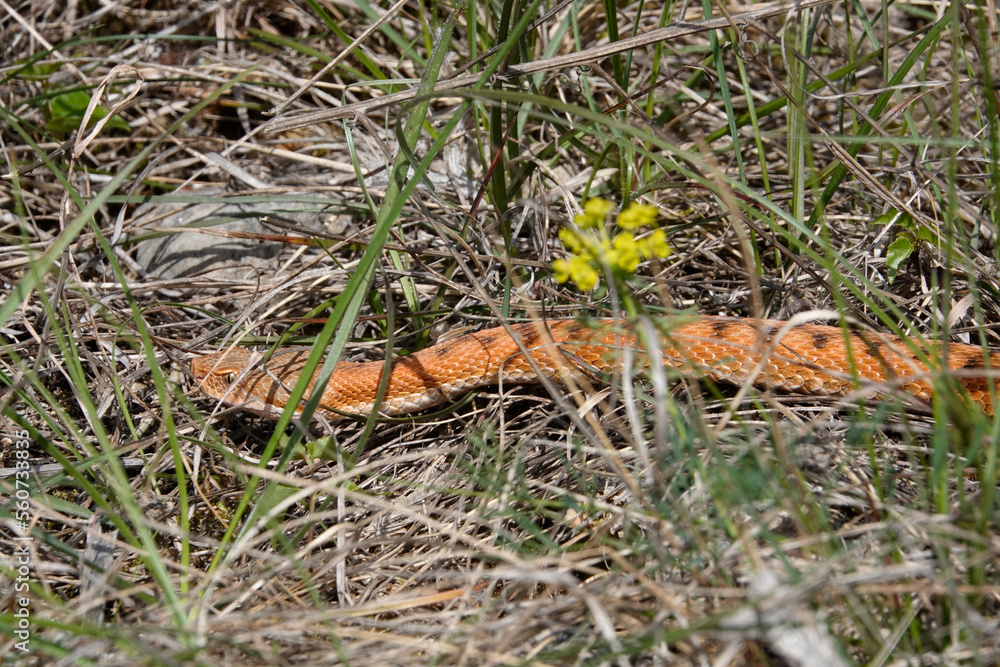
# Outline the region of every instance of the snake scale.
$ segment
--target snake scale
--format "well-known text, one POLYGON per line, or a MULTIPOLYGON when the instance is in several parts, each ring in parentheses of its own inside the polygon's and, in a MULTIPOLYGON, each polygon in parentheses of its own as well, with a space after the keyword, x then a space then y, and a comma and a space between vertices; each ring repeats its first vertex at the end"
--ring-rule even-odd
MULTIPOLYGON (((697 317, 676 325, 661 341, 662 363, 683 373, 707 377, 717 382, 740 385, 749 381, 756 386, 803 394, 840 395, 867 384, 878 394, 897 387, 928 401, 934 392, 929 363, 935 367, 944 356, 951 373, 982 411, 993 415, 990 369, 1000 369, 1000 354, 975 345, 933 342, 924 347, 893 336, 864 332, 845 333, 842 328, 815 324, 791 325, 783 321, 724 317, 697 317)), ((571 374, 615 373, 623 346, 636 346, 635 336, 615 331, 613 320, 599 320, 593 328, 572 320, 557 320, 540 323, 515 324, 512 328, 520 343, 503 327, 465 333, 418 352, 393 358, 387 390, 377 410, 384 416, 403 415, 452 401, 470 390, 499 383, 531 383, 539 380, 523 351, 529 351, 541 373, 555 379, 571 374)), ((255 362, 262 356, 239 348, 194 358, 191 369, 198 387, 210 397, 274 420, 280 415, 308 357, 308 350, 278 351, 262 364, 255 362)), ((368 415, 373 409, 385 362, 339 362, 323 393, 319 412, 331 420, 341 419, 344 413, 368 415)))

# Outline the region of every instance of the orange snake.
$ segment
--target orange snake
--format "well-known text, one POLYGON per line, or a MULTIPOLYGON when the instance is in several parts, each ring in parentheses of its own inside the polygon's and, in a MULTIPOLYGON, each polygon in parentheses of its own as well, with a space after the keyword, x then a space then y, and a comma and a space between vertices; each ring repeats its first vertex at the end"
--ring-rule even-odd
MULTIPOLYGON (((842 395, 865 383, 873 383, 876 392, 899 386, 917 397, 929 400, 934 390, 926 361, 937 364, 943 351, 958 382, 987 414, 994 414, 987 368, 1000 369, 1000 354, 977 346, 954 343, 915 348, 898 337, 865 332, 845 334, 840 327, 811 324, 789 325, 783 321, 720 317, 699 317, 680 322, 661 342, 664 365, 680 371, 709 377, 717 382, 740 385, 750 380, 755 386, 815 395, 842 395)), ((521 350, 528 350, 542 372, 552 378, 588 372, 614 373, 622 346, 635 346, 633 335, 614 332, 614 321, 601 319, 593 329, 572 320, 554 321, 512 325, 520 344, 502 327, 466 333, 418 352, 394 358, 388 386, 378 411, 384 416, 402 415, 452 401, 472 389, 499 383, 529 383, 539 379, 521 350)), ((261 365, 251 363, 260 356, 239 348, 195 358, 192 362, 193 377, 203 392, 218 400, 275 420, 281 414, 309 350, 279 351, 261 365)), ((365 415, 372 411, 385 362, 374 361, 365 363, 342 362, 337 365, 324 392, 319 412, 333 420, 343 418, 342 412, 365 415)))

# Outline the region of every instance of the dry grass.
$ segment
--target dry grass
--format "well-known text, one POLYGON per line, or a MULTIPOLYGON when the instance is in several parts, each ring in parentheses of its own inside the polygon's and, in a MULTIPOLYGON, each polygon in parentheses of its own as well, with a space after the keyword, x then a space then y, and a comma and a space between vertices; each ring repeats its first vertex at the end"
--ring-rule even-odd
POLYGON ((654 315, 689 308, 705 313, 777 317, 826 308, 884 329, 995 345, 1000 302, 996 270, 1000 208, 998 37, 994 4, 878 3, 729 6, 709 20, 694 6, 613 3, 410 5, 388 11, 330 2, 67 4, 27 0, 0 12, 0 148, 3 152, 0 328, 4 423, 0 496, 0 604, 3 661, 24 664, 620 664, 624 665, 995 664, 1000 656, 997 475, 1000 424, 952 399, 946 377, 935 405, 746 394, 682 380, 661 401, 641 378, 576 408, 589 397, 522 386, 486 391, 436 414, 307 434, 217 406, 190 389, 189 357, 230 343, 319 345, 353 360, 422 348, 447 329, 512 319, 614 311, 615 289, 582 294, 552 281, 548 266, 561 252, 555 234, 589 196, 647 201, 662 209, 674 255, 643 267, 628 287, 654 315), (187 274, 172 275, 151 244, 177 235, 180 222, 193 242, 187 274), (95 134, 77 132, 92 99, 113 118, 95 134), (235 233, 223 224, 262 217, 263 225, 235 233))

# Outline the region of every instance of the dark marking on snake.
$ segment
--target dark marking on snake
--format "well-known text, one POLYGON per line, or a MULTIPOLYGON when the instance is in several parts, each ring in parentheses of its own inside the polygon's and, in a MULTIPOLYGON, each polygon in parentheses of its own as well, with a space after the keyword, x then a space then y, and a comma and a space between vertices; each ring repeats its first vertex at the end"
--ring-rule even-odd
POLYGON ((733 323, 732 321, 725 319, 716 319, 711 321, 711 327, 714 334, 720 338, 726 338, 726 335, 733 323))
POLYGON ((481 344, 485 347, 489 346, 496 342, 498 336, 494 333, 481 333, 476 337, 480 344, 481 344))
POLYGON ((566 335, 568 340, 579 341, 590 331, 579 323, 575 322, 566 329, 566 335))
POLYGON ((530 326, 521 332, 521 337, 523 345, 529 349, 535 347, 539 341, 539 336, 534 326, 530 326))
POLYGON ((769 323, 762 323, 759 329, 759 333, 765 338, 768 343, 772 343, 774 334, 779 327, 769 323))
POLYGON ((984 368, 985 364, 983 359, 978 357, 971 357, 964 363, 962 368, 965 370, 981 369, 984 368))
POLYGON ((812 343, 815 348, 819 350, 825 349, 829 340, 830 336, 829 332, 823 331, 812 331, 812 343))

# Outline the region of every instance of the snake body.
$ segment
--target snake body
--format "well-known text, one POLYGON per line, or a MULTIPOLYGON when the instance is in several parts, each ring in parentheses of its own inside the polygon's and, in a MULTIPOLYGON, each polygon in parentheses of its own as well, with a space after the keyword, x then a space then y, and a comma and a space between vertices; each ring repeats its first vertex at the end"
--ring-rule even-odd
MULTIPOLYGON (((720 383, 740 385, 749 382, 759 387, 814 395, 840 395, 869 384, 877 394, 899 387, 927 401, 933 394, 932 369, 945 365, 972 400, 988 414, 993 414, 992 392, 996 382, 985 369, 1000 369, 1000 353, 972 345, 934 342, 922 347, 893 336, 862 332, 846 333, 838 327, 746 318, 698 317, 678 324, 659 340, 664 365, 685 373, 706 376, 720 383)), ((585 326, 571 319, 512 325, 513 338, 505 327, 466 333, 423 350, 392 359, 390 378, 378 411, 385 416, 403 415, 452 401, 472 389, 502 383, 531 383, 539 380, 524 352, 529 352, 539 371, 552 379, 564 378, 568 374, 609 374, 618 371, 623 348, 637 345, 634 335, 616 331, 613 320, 598 320, 595 327, 585 326)), ((191 371, 199 387, 210 397, 272 419, 279 417, 308 357, 308 350, 279 351, 262 364, 255 361, 262 356, 239 348, 194 358, 191 371)), ((373 411, 385 363, 375 361, 366 363, 340 362, 324 390, 319 412, 334 421, 347 413, 366 415, 373 411)), ((306 394, 313 390, 315 375, 306 394)))

